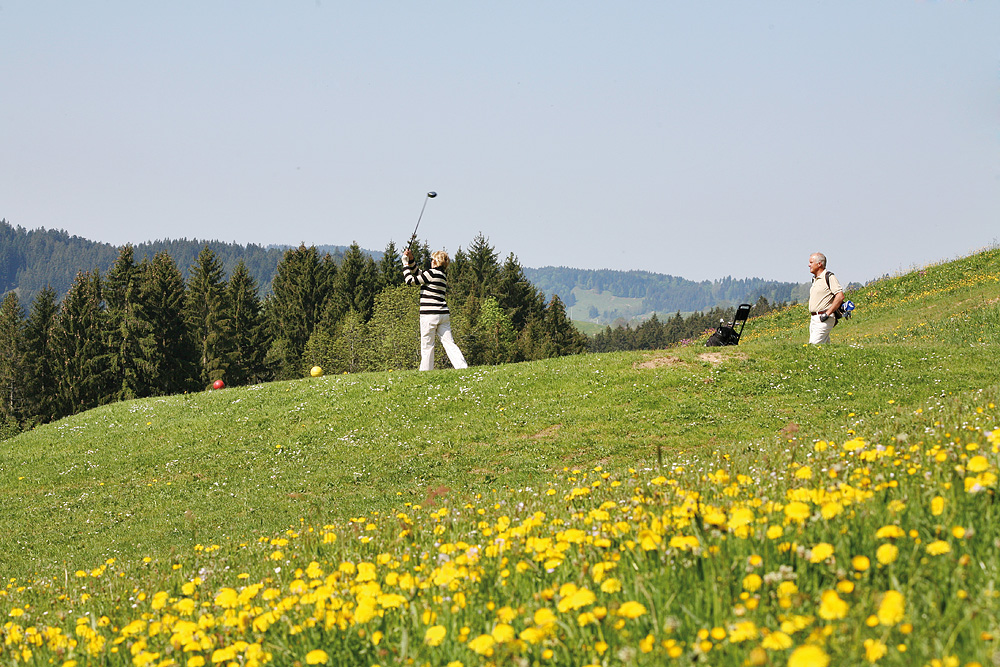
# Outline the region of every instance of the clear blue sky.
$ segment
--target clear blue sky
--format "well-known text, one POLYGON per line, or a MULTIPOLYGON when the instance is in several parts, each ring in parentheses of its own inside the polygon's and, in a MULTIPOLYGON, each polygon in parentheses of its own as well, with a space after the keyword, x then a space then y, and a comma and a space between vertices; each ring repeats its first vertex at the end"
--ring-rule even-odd
POLYGON ((503 256, 513 251, 524 265, 648 270, 698 280, 734 276, 806 281, 808 254, 823 250, 841 280, 862 281, 992 245, 1000 234, 1000 0, 562 1, 211 1, 167 2, 0 0, 0 217, 26 228, 54 228, 112 244, 181 237, 265 244, 350 244, 375 250, 409 239, 428 190, 439 192, 424 214, 419 236, 452 252, 482 232, 503 256))

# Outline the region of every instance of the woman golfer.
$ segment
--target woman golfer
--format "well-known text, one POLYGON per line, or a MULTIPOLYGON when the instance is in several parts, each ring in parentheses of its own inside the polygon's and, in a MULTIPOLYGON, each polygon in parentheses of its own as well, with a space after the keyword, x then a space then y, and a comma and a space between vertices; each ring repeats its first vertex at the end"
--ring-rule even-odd
POLYGON ((440 337, 441 342, 453 367, 457 369, 467 368, 467 364, 461 351, 454 341, 450 326, 450 315, 445 298, 446 286, 446 270, 450 260, 446 252, 442 250, 432 253, 431 269, 418 273, 411 249, 407 248, 403 253, 405 282, 411 285, 415 284, 420 285, 420 319, 421 357, 420 370, 425 371, 434 369, 434 354, 436 337, 440 337))

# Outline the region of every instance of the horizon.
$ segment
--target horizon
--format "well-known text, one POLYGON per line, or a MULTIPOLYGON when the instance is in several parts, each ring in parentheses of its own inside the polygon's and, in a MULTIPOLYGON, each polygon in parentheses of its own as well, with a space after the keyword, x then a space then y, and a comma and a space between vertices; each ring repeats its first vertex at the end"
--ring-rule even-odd
MULTIPOLYGON (((120 244, 98 241, 79 234, 74 234, 65 229, 46 228, 42 227, 31 229, 12 223, 1 216, 0 221, 5 221, 16 229, 20 227, 27 232, 62 232, 73 238, 79 238, 89 242, 103 244, 119 249, 129 244, 136 246, 157 243, 186 242, 202 244, 215 243, 234 245, 245 248, 249 245, 256 245, 266 250, 288 248, 296 248, 299 244, 274 243, 264 244, 251 242, 243 243, 218 239, 182 238, 164 238, 141 241, 130 241, 120 244)), ((678 278, 696 283, 705 282, 718 282, 726 279, 747 280, 755 279, 785 283, 805 284, 809 281, 785 281, 759 276, 734 276, 729 274, 715 278, 696 280, 675 274, 655 272, 642 269, 589 268, 549 264, 538 266, 529 266, 522 264, 523 269, 538 270, 550 268, 578 271, 607 271, 625 273, 641 273, 678 278)), ((306 247, 330 247, 346 249, 352 244, 322 243, 305 243, 306 247)), ((359 246, 362 252, 382 256, 385 248, 377 250, 359 246)), ((507 253, 495 248, 498 258, 503 259, 507 253)))

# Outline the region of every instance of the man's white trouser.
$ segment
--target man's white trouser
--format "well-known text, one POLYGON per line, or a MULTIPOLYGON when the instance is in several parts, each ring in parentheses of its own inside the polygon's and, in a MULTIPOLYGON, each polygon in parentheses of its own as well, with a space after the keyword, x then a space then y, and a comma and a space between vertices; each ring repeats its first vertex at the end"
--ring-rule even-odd
POLYGON ((461 351, 458 347, 453 338, 450 325, 450 316, 446 314, 438 314, 434 315, 420 314, 421 347, 421 362, 420 371, 432 370, 434 366, 434 358, 435 338, 439 337, 453 367, 457 369, 467 368, 467 364, 461 351))
POLYGON ((824 322, 820 321, 820 315, 811 315, 810 326, 810 333, 809 344, 819 344, 830 343, 830 334, 836 324, 836 318, 832 315, 824 322))

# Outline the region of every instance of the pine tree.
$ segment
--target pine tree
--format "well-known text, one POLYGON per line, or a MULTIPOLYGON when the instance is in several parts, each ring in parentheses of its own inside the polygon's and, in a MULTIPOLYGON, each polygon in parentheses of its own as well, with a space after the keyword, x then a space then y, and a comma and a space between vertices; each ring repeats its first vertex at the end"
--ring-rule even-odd
POLYGON ((217 380, 225 378, 231 362, 231 315, 223 266, 209 246, 205 245, 190 269, 185 298, 185 320, 198 352, 198 363, 201 383, 206 386, 217 380))
POLYGON ((364 321, 370 319, 375 295, 378 289, 378 273, 377 268, 370 256, 366 256, 356 242, 349 247, 337 269, 332 285, 331 297, 323 318, 324 326, 333 329, 341 318, 351 311, 358 313, 364 321))
POLYGON ((148 380, 149 390, 152 395, 164 395, 184 392, 198 386, 197 349, 184 321, 185 286, 181 274, 172 258, 165 250, 156 255, 144 274, 140 299, 143 304, 143 317, 151 326, 150 340, 148 341, 150 372, 148 380))
POLYGON ((102 306, 101 281, 98 271, 79 273, 62 301, 50 339, 50 349, 57 372, 58 416, 73 414, 95 407, 110 400, 112 394, 108 342, 109 322, 102 306))
POLYGON ((520 331, 532 317, 541 317, 544 311, 544 297, 524 275, 523 270, 515 255, 510 253, 500 271, 496 293, 500 305, 507 313, 515 329, 520 331))
POLYGON ((143 318, 140 298, 143 269, 149 265, 138 266, 134 260, 134 248, 129 244, 121 248, 119 256, 105 277, 103 291, 109 323, 109 363, 114 387, 112 397, 116 400, 126 400, 150 395, 147 379, 151 371, 148 358, 152 332, 150 324, 143 318))
POLYGON ((18 408, 20 401, 20 391, 21 365, 23 349, 23 329, 25 325, 25 314, 16 292, 9 292, 0 304, 0 424, 16 424, 21 420, 18 408))
POLYGON ((278 264, 272 286, 272 295, 265 301, 265 310, 273 342, 267 356, 267 361, 272 368, 276 379, 290 379, 299 376, 303 369, 303 354, 305 346, 316 327, 321 321, 331 297, 333 283, 337 269, 328 253, 321 258, 315 246, 307 248, 302 244, 297 249, 285 251, 282 261, 278 264))
POLYGON ((268 346, 262 308, 256 283, 241 259, 234 269, 227 286, 228 298, 231 309, 231 362, 228 372, 229 380, 234 386, 258 382, 267 379, 264 359, 268 346))
POLYGON ((572 354, 578 354, 586 351, 587 345, 586 337, 578 331, 566 315, 565 307, 557 295, 553 295, 545 314, 545 330, 554 347, 554 356, 562 356, 572 354))
POLYGON ((55 300, 55 290, 48 286, 38 293, 34 300, 23 331, 23 349, 21 369, 21 385, 23 393, 22 414, 24 419, 31 423, 43 423, 53 420, 57 411, 57 373, 50 350, 50 340, 55 324, 55 317, 58 310, 55 300))
POLYGON ((420 355, 419 344, 419 308, 416 288, 405 285, 384 289, 376 298, 373 315, 368 325, 369 338, 372 342, 371 370, 403 370, 416 369, 419 364, 420 355))
POLYGON ((494 297, 487 297, 480 305, 477 320, 477 337, 480 342, 480 348, 481 358, 476 360, 476 364, 502 364, 513 360, 515 353, 515 347, 516 333, 510 318, 494 297))
POLYGON ((467 251, 465 251, 463 260, 456 268, 456 282, 454 296, 461 300, 471 295, 481 300, 489 296, 498 296, 500 271, 498 257, 493 247, 489 245, 488 240, 480 233, 474 239, 467 251))
POLYGON ((401 257, 395 246, 394 242, 390 241, 386 247, 378 266, 378 293, 386 288, 404 284, 404 280, 401 257))

